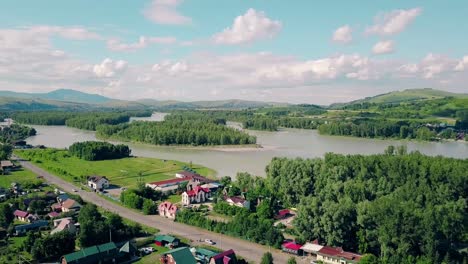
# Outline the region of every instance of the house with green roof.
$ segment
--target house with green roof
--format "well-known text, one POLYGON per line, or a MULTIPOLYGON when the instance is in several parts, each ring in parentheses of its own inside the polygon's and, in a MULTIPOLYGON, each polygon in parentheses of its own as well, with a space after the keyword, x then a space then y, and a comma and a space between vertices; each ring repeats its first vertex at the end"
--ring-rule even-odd
POLYGON ((179 246, 180 242, 181 241, 177 238, 169 235, 157 235, 154 240, 156 245, 158 246, 171 248, 175 248, 179 246))
POLYGON ((197 264, 197 261, 188 247, 182 247, 180 248, 174 249, 167 252, 161 255, 161 260, 160 258, 161 263, 166 264, 197 264))
POLYGON ((72 253, 63 256, 61 260, 61 264, 91 264, 102 263, 100 264, 109 263, 117 263, 123 259, 129 259, 136 253, 136 248, 129 242, 124 243, 123 245, 119 247, 113 242, 107 243, 82 249, 82 250, 72 253))

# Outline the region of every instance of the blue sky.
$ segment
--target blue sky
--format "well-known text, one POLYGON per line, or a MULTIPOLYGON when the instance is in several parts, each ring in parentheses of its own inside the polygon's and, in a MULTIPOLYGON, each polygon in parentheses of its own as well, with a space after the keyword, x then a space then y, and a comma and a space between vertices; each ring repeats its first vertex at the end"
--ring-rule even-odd
POLYGON ((234 98, 305 103, 327 103, 351 100, 388 91, 419 87, 429 87, 458 92, 467 92, 466 84, 468 64, 468 18, 468 1, 325 1, 281 1, 277 0, 239 1, 190 0, 106 1, 9 1, 0 4, 0 90, 46 91, 62 88, 70 88, 123 99, 137 99, 141 98, 190 100, 234 98))

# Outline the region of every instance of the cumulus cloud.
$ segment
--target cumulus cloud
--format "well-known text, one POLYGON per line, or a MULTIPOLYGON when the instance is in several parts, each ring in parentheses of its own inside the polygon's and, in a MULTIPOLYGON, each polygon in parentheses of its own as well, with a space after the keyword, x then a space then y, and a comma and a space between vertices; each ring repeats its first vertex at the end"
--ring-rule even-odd
POLYGON ((376 16, 375 20, 375 24, 371 26, 366 29, 366 33, 370 34, 385 35, 394 35, 399 33, 403 31, 412 23, 414 19, 422 13, 422 8, 413 8, 405 10, 404 9, 394 10, 390 12, 380 14, 376 16))
POLYGON ((113 77, 118 73, 122 72, 127 66, 127 62, 122 60, 114 61, 108 58, 106 58, 99 64, 94 65, 93 70, 94 74, 98 77, 113 77))
POLYGON ((144 16, 151 21, 160 24, 184 25, 192 23, 192 19, 182 14, 177 10, 178 6, 182 3, 182 0, 153 0, 143 11, 144 16))
POLYGON ((107 48, 113 51, 119 51, 130 52, 145 48, 149 45, 154 43, 155 44, 171 44, 176 43, 177 39, 173 37, 150 37, 140 36, 137 42, 131 43, 124 43, 117 39, 109 39, 107 42, 107 48))
POLYGON ((381 41, 375 44, 372 49, 373 54, 379 55, 380 54, 388 54, 394 52, 394 42, 389 40, 390 41, 381 41))
POLYGON ((345 25, 336 29, 333 35, 332 40, 335 42, 344 43, 348 43, 352 41, 352 30, 350 26, 349 25, 345 25))
POLYGON ((215 34, 213 38, 215 43, 222 44, 228 44, 230 45, 248 43, 264 39, 268 39, 272 38, 278 34, 282 28, 282 23, 279 21, 273 20, 267 17, 263 11, 256 11, 255 9, 249 8, 245 14, 237 17, 235 19, 232 26, 225 29, 222 32, 215 34))
POLYGON ((466 66, 468 66, 468 56, 464 56, 455 67, 454 70, 457 71, 464 71, 466 66))

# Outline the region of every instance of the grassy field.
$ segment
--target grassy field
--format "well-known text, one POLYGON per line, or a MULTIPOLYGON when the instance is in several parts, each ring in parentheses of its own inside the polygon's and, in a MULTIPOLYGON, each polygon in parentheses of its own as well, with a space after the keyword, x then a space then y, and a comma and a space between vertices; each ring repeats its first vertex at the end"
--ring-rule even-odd
POLYGON ((19 183, 35 181, 37 180, 37 175, 30 171, 21 169, 23 170, 21 170, 12 172, 10 174, 6 175, 0 175, 0 187, 7 188, 11 186, 11 183, 15 182, 19 183))
MULTIPOLYGON (((40 167, 68 181, 73 182, 82 181, 83 178, 92 175, 96 175, 105 176, 109 179, 111 184, 121 187, 132 188, 136 187, 140 178, 144 183, 163 180, 174 178, 176 172, 181 171, 183 166, 189 166, 189 164, 177 161, 150 158, 134 157, 115 160, 95 161, 86 161, 73 156, 70 156, 66 150, 60 150, 52 149, 40 150, 37 149, 33 150, 23 150, 15 151, 16 155, 29 160, 40 167)), ((192 165, 192 168, 200 174, 206 176, 211 177, 215 175, 215 171, 208 168, 197 165, 192 165)))

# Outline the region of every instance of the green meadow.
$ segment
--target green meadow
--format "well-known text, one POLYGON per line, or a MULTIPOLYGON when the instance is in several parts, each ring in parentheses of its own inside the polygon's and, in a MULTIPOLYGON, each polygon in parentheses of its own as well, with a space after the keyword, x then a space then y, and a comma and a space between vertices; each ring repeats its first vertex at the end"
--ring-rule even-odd
MULTIPOLYGON (((49 149, 35 149, 33 150, 18 150, 14 153, 24 159, 29 160, 36 165, 55 175, 60 177, 70 182, 83 182, 87 176, 94 175, 106 176, 112 184, 120 187, 135 188, 139 181, 146 183, 174 178, 176 172, 181 171, 184 166, 190 167, 190 164, 177 161, 151 158, 135 157, 114 160, 94 161, 86 161, 70 155, 67 150, 49 149)), ((193 164, 191 168, 201 175, 209 177, 214 177, 216 173, 211 169, 198 165, 193 164)))

